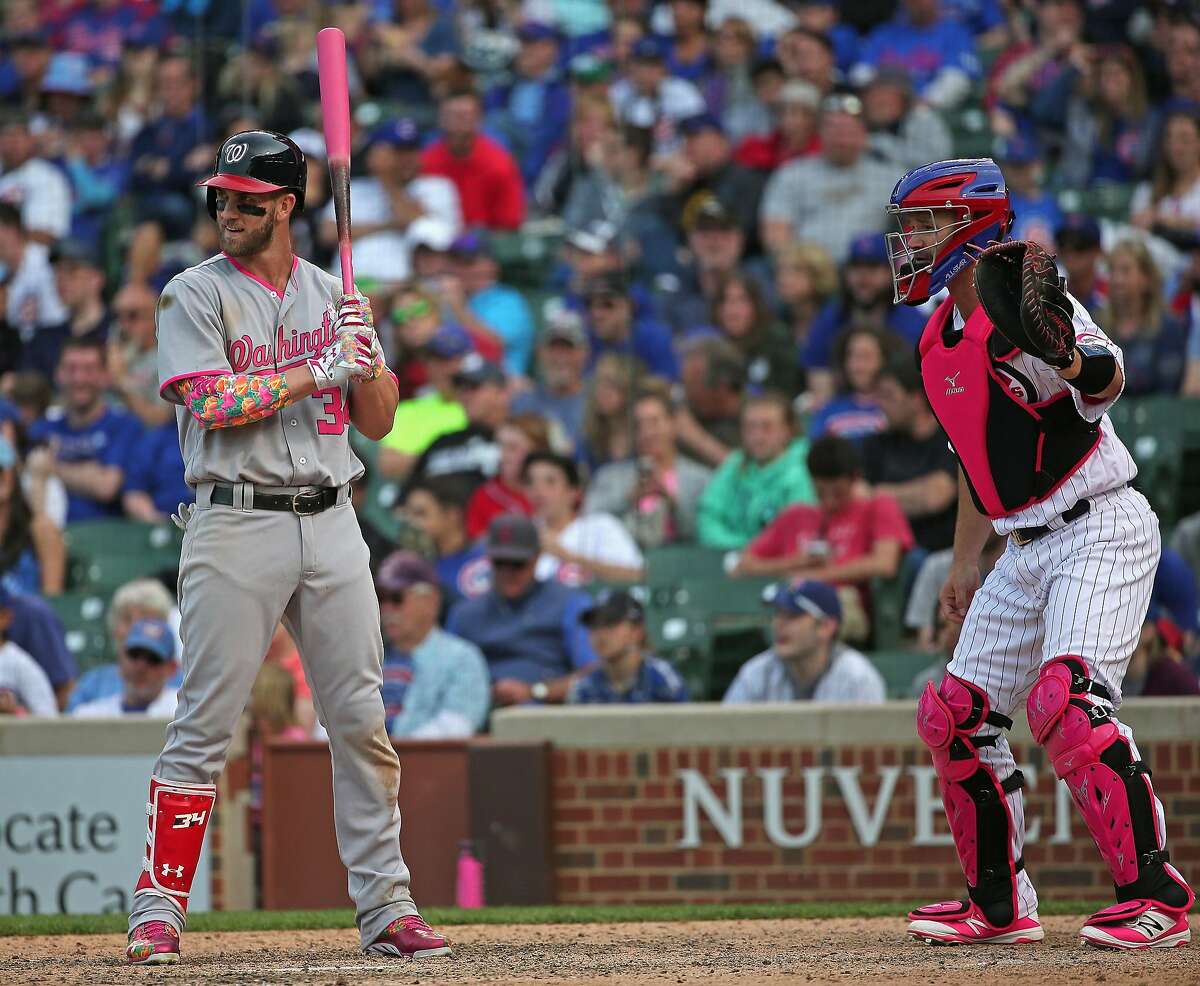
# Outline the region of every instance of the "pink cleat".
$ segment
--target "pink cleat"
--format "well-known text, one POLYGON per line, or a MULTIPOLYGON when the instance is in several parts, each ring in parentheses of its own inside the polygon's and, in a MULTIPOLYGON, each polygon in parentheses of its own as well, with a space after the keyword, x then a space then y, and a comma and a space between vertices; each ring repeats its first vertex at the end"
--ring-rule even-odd
POLYGON ((972 901, 947 901, 925 906, 909 913, 908 934, 928 944, 1022 944, 1040 941, 1044 938, 1044 931, 1037 918, 1036 912, 1026 917, 1018 918, 1006 927, 995 927, 988 922, 979 908, 972 901))
POLYGON ((414 959, 453 955, 453 943, 444 936, 433 931, 417 913, 394 920, 377 939, 364 949, 364 953, 414 959))
POLYGON ((140 924, 130 932, 126 953, 127 962, 132 965, 143 965, 176 964, 180 960, 179 934, 172 926, 162 921, 149 921, 140 924))
POLYGON ((1186 911, 1167 908, 1155 901, 1142 899, 1116 904, 1095 913, 1086 922, 1080 933, 1081 942, 1095 947, 1119 950, 1139 950, 1188 946, 1191 936, 1186 911))

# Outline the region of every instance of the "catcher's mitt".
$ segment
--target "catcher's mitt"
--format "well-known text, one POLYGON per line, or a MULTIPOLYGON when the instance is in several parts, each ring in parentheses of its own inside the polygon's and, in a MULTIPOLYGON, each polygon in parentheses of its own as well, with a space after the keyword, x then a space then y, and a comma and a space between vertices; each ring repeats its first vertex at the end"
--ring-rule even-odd
POLYGON ((978 255, 974 272, 974 283, 979 300, 996 329, 1013 345, 1055 367, 1064 368, 1071 365, 1075 343, 1072 304, 1063 289, 1064 281, 1058 276, 1053 257, 1034 242, 1017 240, 993 245, 978 255))

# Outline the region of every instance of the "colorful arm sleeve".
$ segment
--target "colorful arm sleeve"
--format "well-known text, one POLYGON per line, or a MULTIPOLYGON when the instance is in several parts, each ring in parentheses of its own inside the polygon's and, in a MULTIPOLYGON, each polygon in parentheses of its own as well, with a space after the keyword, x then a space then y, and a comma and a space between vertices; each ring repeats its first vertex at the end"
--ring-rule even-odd
POLYGON ((236 427, 267 417, 294 402, 282 373, 266 375, 232 374, 194 376, 177 382, 176 386, 185 407, 207 429, 236 427))

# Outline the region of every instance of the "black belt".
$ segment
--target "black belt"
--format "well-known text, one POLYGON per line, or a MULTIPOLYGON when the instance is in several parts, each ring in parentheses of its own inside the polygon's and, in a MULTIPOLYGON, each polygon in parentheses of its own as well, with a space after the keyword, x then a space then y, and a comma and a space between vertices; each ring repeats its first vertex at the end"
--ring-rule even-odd
MULTIPOLYGON (((1048 524, 1031 527, 1014 529, 1009 533, 1013 540, 1018 546, 1024 546, 1050 532, 1053 528, 1048 524)), ((1060 515, 1064 524, 1069 523, 1087 514, 1090 510, 1090 500, 1082 499, 1060 515)))
MULTIPOLYGON (((294 513, 301 516, 307 516, 319 513, 337 504, 339 487, 318 487, 300 491, 294 494, 272 494, 255 491, 253 495, 253 509, 294 513)), ((234 506, 234 488, 228 485, 214 484, 210 503, 228 506, 234 506)))

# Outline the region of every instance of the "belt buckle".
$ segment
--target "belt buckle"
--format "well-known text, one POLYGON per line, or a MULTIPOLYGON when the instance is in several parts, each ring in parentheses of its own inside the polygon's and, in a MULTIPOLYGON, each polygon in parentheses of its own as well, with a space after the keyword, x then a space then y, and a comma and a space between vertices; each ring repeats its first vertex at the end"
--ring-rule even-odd
POLYGON ((306 516, 315 514, 321 509, 322 493, 317 490, 304 490, 292 495, 291 508, 294 513, 300 516, 306 516))
POLYGON ((1015 529, 1009 533, 1014 542, 1018 547, 1022 547, 1026 546, 1032 542, 1033 538, 1026 536, 1021 533, 1021 529, 1015 529))

